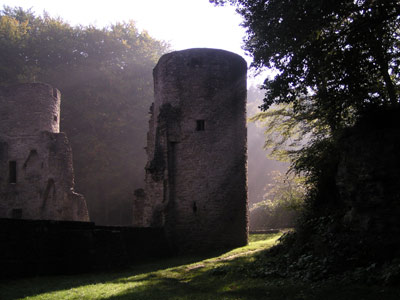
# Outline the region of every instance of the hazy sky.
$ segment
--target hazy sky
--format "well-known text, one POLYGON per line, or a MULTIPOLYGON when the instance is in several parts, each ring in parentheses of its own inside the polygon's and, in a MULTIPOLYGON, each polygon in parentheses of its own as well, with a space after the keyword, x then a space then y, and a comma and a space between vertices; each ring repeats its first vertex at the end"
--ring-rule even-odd
MULTIPOLYGON (((198 47, 219 48, 231 51, 244 56, 244 52, 241 48, 242 44, 242 39, 246 31, 240 26, 241 18, 235 11, 233 7, 215 7, 206 0, 96 0, 0 0, 1 8, 5 5, 12 6, 20 6, 27 9, 32 7, 37 14, 41 14, 45 10, 53 17, 59 16, 73 25, 81 24, 86 25, 94 25, 101 27, 120 21, 134 20, 139 29, 145 29, 155 38, 168 41, 175 50, 198 47)), ((249 63, 252 58, 245 57, 249 63)))

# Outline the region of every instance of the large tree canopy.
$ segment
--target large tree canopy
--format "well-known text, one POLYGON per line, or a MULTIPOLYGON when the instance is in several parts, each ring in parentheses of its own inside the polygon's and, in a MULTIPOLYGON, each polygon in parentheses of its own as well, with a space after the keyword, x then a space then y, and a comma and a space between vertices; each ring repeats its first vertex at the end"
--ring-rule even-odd
MULTIPOLYGON (((243 26, 248 29, 244 47, 254 58, 254 66, 258 68, 266 67, 277 69, 278 75, 274 78, 265 80, 264 86, 266 93, 263 109, 268 109, 273 103, 293 103, 296 112, 306 111, 308 119, 317 119, 333 131, 352 124, 362 112, 372 106, 397 105, 399 101, 400 27, 400 4, 398 0, 327 0, 321 1, 309 0, 231 0, 230 3, 237 6, 237 10, 244 18, 243 26)), ((229 1, 219 0, 209 0, 219 4, 229 1)))
MULTIPOLYGON (((286 147, 288 139, 308 132, 307 139, 297 143, 292 160, 292 165, 297 172, 305 175, 307 179, 307 192, 304 213, 293 236, 289 236, 283 246, 292 256, 291 261, 284 258, 289 270, 305 257, 314 257, 317 274, 330 267, 334 273, 358 266, 371 273, 367 267, 393 260, 391 267, 397 264, 396 260, 400 251, 399 192, 398 194, 400 163, 399 157, 400 69, 400 0, 209 0, 217 4, 231 3, 244 18, 243 25, 247 30, 244 47, 254 58, 253 67, 274 69, 277 75, 264 81, 265 96, 262 113, 252 120, 267 120, 268 133, 283 136, 274 143, 286 147)), ((381 279, 385 276, 384 267, 380 273, 381 279)))
POLYGON ((72 144, 77 190, 86 196, 91 219, 99 223, 126 224, 130 222, 129 212, 132 199, 133 186, 141 186, 145 157, 143 148, 147 126, 147 113, 152 100, 152 70, 158 59, 167 49, 165 44, 150 37, 145 31, 139 32, 133 22, 115 24, 105 28, 72 26, 60 19, 47 16, 36 16, 29 10, 5 7, 0 13, 0 84, 4 86, 24 82, 40 81, 48 83, 59 89, 62 95, 61 108, 61 130, 66 132, 72 144))
POLYGON ((378 109, 399 107, 400 67, 400 5, 399 0, 209 0, 218 5, 228 2, 237 7, 237 11, 244 17, 243 25, 247 30, 245 41, 245 48, 254 58, 253 67, 274 69, 277 75, 265 79, 263 87, 265 91, 264 103, 261 108, 266 111, 254 119, 261 120, 269 117, 272 121, 265 124, 279 124, 270 130, 278 128, 283 137, 277 145, 288 145, 287 140, 293 138, 293 134, 307 137, 306 141, 299 138, 292 148, 293 165, 296 171, 306 173, 311 184, 325 201, 335 196, 334 178, 337 165, 335 150, 335 138, 339 136, 345 128, 351 127, 362 117, 378 109), (321 184, 325 185, 328 181, 330 186, 322 196, 321 184), (268 110, 272 105, 282 105, 272 110, 268 110))

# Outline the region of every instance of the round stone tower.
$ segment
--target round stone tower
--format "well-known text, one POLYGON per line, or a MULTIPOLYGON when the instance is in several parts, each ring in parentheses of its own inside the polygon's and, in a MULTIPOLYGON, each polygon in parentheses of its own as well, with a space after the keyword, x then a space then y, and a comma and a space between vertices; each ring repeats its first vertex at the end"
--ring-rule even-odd
POLYGON ((86 202, 83 196, 74 192, 74 181, 72 161, 72 152, 66 135, 59 132, 60 116, 60 92, 48 84, 40 83, 27 83, 14 86, 0 88, 0 218, 66 220, 89 221, 86 202))
POLYGON ((55 88, 47 84, 39 83, 32 83, 14 86, 4 91, 5 97, 0 97, 0 107, 2 107, 0 114, 0 128, 1 132, 6 132, 9 136, 36 135, 43 131, 55 133, 59 133, 60 105, 60 92, 55 88))
POLYGON ((233 53, 215 49, 191 49, 166 54, 159 61, 154 70, 155 100, 152 107, 147 151, 149 159, 146 169, 146 199, 142 208, 144 225, 157 226, 164 226, 173 246, 178 252, 229 247, 246 245, 248 236, 247 187, 247 139, 246 116, 246 80, 247 64, 243 58, 233 53))

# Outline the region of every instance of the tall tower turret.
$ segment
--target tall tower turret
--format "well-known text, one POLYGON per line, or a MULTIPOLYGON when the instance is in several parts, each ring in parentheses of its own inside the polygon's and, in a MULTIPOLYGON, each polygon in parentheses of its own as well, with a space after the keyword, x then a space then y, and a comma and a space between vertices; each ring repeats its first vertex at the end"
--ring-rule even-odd
POLYGON ((0 218, 39 219, 89 221, 86 202, 83 196, 74 192, 74 178, 72 162, 72 152, 66 135, 59 132, 60 116, 60 91, 47 84, 41 83, 26 83, 14 86, 0 88, 0 218))
POLYGON ((146 168, 146 183, 145 194, 137 193, 134 215, 136 225, 151 226, 164 226, 173 246, 179 251, 186 251, 246 245, 248 233, 247 188, 246 74, 247 66, 243 58, 227 51, 212 49, 190 49, 170 53, 162 56, 154 70, 155 101, 152 107, 147 149, 148 161, 146 168))

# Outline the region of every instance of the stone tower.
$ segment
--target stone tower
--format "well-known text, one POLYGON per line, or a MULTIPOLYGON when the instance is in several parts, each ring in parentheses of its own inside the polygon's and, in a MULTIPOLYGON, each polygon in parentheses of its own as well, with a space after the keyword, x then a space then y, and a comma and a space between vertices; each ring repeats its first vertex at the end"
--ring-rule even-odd
POLYGON ((161 57, 153 72, 155 91, 155 99, 150 111, 151 115, 146 149, 148 157, 146 169, 145 189, 136 191, 134 205, 134 226, 157 226, 164 227, 173 247, 179 252, 239 246, 247 244, 248 234, 247 187, 247 139, 246 116, 246 80, 247 66, 245 60, 237 55, 226 51, 213 49, 191 49, 169 53, 161 57))
POLYGON ((59 132, 60 112, 60 92, 49 85, 40 83, 31 83, 0 89, 0 218, 9 218, 38 219, 89 221, 85 198, 73 190, 74 184, 71 149, 66 135, 59 132))

